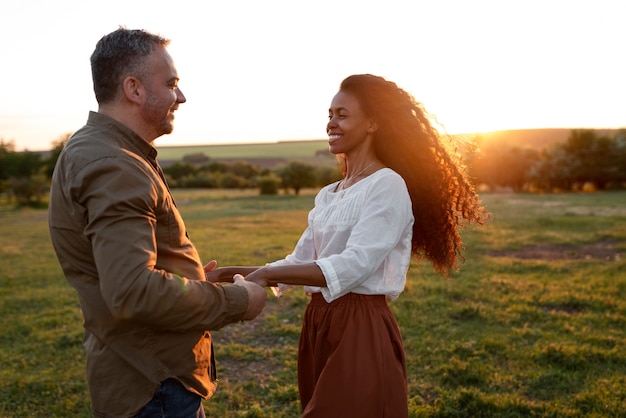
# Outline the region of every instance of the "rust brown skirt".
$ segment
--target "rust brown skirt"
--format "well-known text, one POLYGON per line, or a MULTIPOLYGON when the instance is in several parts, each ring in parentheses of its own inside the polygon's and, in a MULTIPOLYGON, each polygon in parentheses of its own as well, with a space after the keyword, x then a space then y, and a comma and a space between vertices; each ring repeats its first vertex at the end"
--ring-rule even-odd
POLYGON ((299 346, 298 363, 298 381, 303 417, 310 418, 356 417, 361 418, 402 418, 408 416, 406 363, 401 334, 395 319, 383 295, 369 296, 350 293, 330 303, 326 302, 320 294, 315 293, 306 309, 299 346))

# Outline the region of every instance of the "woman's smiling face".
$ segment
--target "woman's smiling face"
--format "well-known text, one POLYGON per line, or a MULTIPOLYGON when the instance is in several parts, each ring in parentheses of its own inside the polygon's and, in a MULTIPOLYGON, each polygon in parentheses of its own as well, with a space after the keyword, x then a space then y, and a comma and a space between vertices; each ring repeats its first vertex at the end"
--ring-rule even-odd
POLYGON ((329 148, 331 153, 336 154, 342 153, 347 154, 359 147, 364 146, 369 146, 369 141, 365 141, 373 131, 372 129, 373 125, 371 119, 366 116, 362 109, 360 104, 354 95, 343 91, 339 91, 332 100, 329 110, 329 119, 327 125, 327 133, 329 137, 329 148))

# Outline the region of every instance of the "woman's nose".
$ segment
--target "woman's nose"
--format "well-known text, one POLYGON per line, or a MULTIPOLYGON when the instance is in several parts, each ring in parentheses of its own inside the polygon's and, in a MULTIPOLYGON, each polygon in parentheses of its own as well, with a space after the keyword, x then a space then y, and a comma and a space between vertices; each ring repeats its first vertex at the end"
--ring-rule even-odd
POLYGON ((336 126, 336 123, 334 117, 330 116, 328 121, 327 124, 327 130, 328 132, 331 128, 336 126))

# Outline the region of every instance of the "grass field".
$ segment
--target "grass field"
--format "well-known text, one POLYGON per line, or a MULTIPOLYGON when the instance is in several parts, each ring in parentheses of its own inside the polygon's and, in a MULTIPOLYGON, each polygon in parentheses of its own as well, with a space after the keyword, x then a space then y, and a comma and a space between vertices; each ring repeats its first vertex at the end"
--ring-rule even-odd
MULTIPOLYGON (((413 417, 623 417, 626 405, 626 192, 610 193, 536 195, 488 194, 481 197, 494 218, 489 225, 464 231, 466 262, 452 280, 443 280, 425 263, 413 262, 404 294, 391 305, 403 332, 409 372, 409 408, 413 417)), ((66 284, 49 242, 45 210, 0 205, 0 417, 89 417, 80 310, 74 291, 66 284)), ((207 414, 214 417, 298 417, 299 411, 296 381, 296 348, 306 297, 298 289, 279 299, 269 298, 263 315, 255 321, 228 326, 214 333, 220 383, 217 394, 204 404, 207 414)), ((299 195, 258 196, 256 191, 178 191, 174 192, 190 233, 204 260, 215 258, 222 264, 260 264, 283 257, 290 251, 306 224, 306 215, 313 202, 313 189, 299 195)))
POLYGON ((185 155, 201 153, 212 159, 228 158, 231 159, 235 158, 239 159, 254 158, 284 158, 288 159, 309 158, 314 157, 317 151, 323 151, 328 149, 328 142, 326 138, 321 140, 281 141, 268 143, 233 144, 215 145, 181 146, 164 146, 158 148, 159 156, 159 160, 181 160, 185 155))

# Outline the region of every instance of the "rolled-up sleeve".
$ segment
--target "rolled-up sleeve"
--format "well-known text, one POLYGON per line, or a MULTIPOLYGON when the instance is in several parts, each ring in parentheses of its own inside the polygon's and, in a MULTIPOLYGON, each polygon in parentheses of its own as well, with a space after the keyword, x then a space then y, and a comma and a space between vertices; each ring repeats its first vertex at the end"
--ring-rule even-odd
MULTIPOLYGON (((314 209, 309 212, 308 225, 292 252, 285 259, 274 262, 269 265, 316 263, 325 277, 326 287, 304 286, 308 292, 321 292, 328 303, 350 292, 365 294, 382 294, 391 299, 397 298, 403 289, 410 262, 413 217, 411 200, 403 179, 389 168, 376 173, 344 194, 335 192, 336 184, 327 185, 316 196, 314 209)), ((292 286, 278 285, 282 291, 292 286)))

